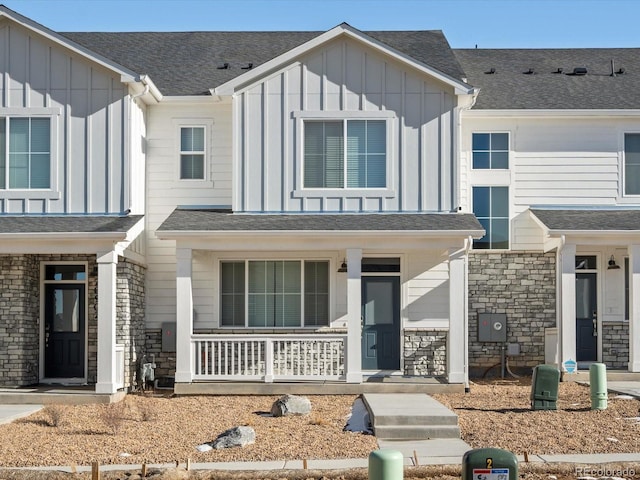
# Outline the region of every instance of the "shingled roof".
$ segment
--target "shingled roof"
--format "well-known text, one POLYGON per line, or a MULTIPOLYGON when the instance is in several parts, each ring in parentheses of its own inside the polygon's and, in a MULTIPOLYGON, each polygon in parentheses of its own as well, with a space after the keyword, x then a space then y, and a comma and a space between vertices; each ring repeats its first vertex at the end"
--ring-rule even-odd
POLYGON ((467 76, 467 83, 481 89, 474 109, 640 109, 640 91, 637 87, 640 81, 640 49, 635 48, 621 49, 458 49, 454 51, 467 76), (584 75, 574 75, 575 67, 584 67, 588 72, 584 75), (614 60, 614 72, 624 68, 624 73, 612 75, 611 60, 614 60))
POLYGON ((90 234, 124 234, 144 217, 140 215, 122 216, 67 216, 63 215, 59 216, 53 215, 40 216, 36 215, 27 216, 0 215, 0 236, 7 234, 40 234, 63 233, 71 237, 75 234, 85 235, 90 234))
MULTIPOLYGON (((148 74, 163 95, 208 95, 210 90, 246 72, 249 63, 256 67, 316 37, 324 32, 282 32, 133 32, 129 33, 97 32, 68 32, 61 35, 139 74, 148 74), (226 63, 230 66, 226 69, 220 68, 226 63)), ((442 31, 371 31, 363 33, 414 59, 458 80, 462 79, 463 72, 442 31)))
POLYGON ((611 231, 618 232, 625 231, 636 232, 640 231, 640 209, 634 209, 599 210, 589 209, 542 209, 534 208, 530 210, 548 229, 558 231, 591 231, 596 232, 611 231))

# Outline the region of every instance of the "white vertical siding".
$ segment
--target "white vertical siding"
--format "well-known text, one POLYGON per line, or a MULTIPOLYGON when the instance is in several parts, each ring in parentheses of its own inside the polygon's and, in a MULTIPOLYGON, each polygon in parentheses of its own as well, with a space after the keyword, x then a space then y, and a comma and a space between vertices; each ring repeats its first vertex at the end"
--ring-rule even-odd
POLYGON ((405 263, 407 270, 405 275, 406 287, 406 305, 403 328, 447 328, 449 324, 449 278, 447 258, 436 251, 428 251, 412 252, 407 254, 405 263))

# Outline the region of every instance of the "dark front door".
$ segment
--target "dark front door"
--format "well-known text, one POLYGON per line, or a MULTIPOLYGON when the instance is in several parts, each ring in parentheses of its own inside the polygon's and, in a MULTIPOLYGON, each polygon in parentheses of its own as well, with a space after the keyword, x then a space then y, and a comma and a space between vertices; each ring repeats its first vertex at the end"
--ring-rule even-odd
POLYGON ((45 377, 50 378, 83 378, 85 374, 85 286, 80 284, 45 284, 45 377))
POLYGON ((576 354, 578 362, 597 361, 597 273, 576 273, 576 354))
POLYGON ((362 370, 398 370, 400 366, 400 278, 396 276, 378 277, 362 277, 362 370))

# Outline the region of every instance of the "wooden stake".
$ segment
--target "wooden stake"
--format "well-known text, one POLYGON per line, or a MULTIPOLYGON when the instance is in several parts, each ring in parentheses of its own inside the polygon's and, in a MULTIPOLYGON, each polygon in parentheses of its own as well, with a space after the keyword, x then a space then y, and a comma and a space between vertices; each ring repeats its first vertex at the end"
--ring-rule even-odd
POLYGON ((308 467, 307 459, 303 459, 303 468, 305 471, 308 467))
POLYGON ((77 473, 77 468, 76 464, 73 464, 73 462, 70 466, 70 470, 73 474, 77 473))
POLYGON ((189 471, 191 467, 191 459, 189 458, 187 458, 186 465, 186 471, 189 471))
POLYGON ((414 464, 415 466, 419 466, 419 463, 417 453, 415 449, 413 452, 414 460, 414 464))
POLYGON ((97 462, 92 462, 92 480, 100 480, 100 472, 99 463, 97 462))
POLYGON ((147 474, 147 466, 146 464, 142 464, 141 469, 141 476, 144 478, 146 478, 147 474))
POLYGON ((525 451, 524 454, 524 460, 527 464, 529 461, 528 452, 525 451))

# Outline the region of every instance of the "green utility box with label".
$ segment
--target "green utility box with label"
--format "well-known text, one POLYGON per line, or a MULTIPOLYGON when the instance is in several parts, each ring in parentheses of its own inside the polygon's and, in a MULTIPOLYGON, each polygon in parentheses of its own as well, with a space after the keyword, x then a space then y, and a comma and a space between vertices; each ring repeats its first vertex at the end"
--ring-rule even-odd
POLYGON ((534 368, 532 380, 532 386, 530 398, 531 402, 531 408, 534 410, 557 410, 558 388, 559 388, 560 372, 555 366, 549 365, 539 365, 534 368))
POLYGON ((468 451, 464 454, 462 462, 462 480, 518 480, 518 462, 515 454, 506 450, 494 448, 481 448, 468 451))

